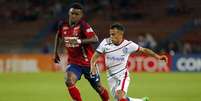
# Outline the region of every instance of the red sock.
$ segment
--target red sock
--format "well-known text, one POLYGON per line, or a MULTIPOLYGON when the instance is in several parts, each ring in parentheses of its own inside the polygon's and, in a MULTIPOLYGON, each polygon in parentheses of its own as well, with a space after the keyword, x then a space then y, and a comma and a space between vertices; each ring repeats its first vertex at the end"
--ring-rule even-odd
POLYGON ((107 90, 105 88, 101 93, 100 95, 102 99, 102 101, 109 101, 109 95, 107 90))
POLYGON ((78 101, 82 101, 82 100, 79 90, 74 86, 70 86, 72 87, 68 87, 68 90, 73 100, 78 101))
POLYGON ((123 99, 119 99, 118 101, 129 101, 125 98, 121 98, 123 99))

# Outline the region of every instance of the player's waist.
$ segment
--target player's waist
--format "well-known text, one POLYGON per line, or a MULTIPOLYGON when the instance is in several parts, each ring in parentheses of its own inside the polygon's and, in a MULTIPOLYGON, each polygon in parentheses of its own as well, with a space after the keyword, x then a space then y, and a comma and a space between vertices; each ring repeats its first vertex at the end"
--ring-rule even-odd
POLYGON ((108 70, 114 71, 117 71, 127 66, 126 65, 125 63, 118 62, 120 63, 106 63, 106 68, 107 66, 108 70))
POLYGON ((108 77, 118 76, 126 74, 124 73, 127 72, 127 67, 123 67, 125 68, 113 69, 108 69, 108 77))
POLYGON ((69 59, 68 62, 68 64, 76 64, 82 66, 90 67, 90 63, 88 61, 84 60, 80 60, 76 59, 78 60, 73 60, 69 59))

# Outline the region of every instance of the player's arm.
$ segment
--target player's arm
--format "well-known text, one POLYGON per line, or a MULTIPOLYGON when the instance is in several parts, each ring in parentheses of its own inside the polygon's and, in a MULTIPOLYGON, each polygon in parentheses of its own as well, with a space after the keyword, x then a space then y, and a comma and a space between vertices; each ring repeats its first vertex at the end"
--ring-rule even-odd
POLYGON ((58 48, 60 45, 60 40, 61 40, 59 36, 59 33, 56 33, 55 37, 54 46, 54 61, 55 63, 59 63, 60 59, 58 53, 58 48))
POLYGON ((161 55, 161 56, 157 54, 153 51, 147 48, 139 47, 139 52, 142 53, 143 53, 156 58, 156 59, 163 60, 166 62, 168 61, 167 57, 165 55, 161 55))
POLYGON ((90 64, 91 65, 90 69, 91 67, 90 71, 92 75, 95 75, 97 72, 96 64, 97 60, 101 54, 102 53, 96 52, 95 51, 91 59, 90 64))
POLYGON ((93 34, 95 35, 90 38, 82 39, 80 39, 80 40, 82 44, 95 43, 96 43, 98 42, 98 38, 96 34, 93 34))
POLYGON ((96 34, 92 28, 89 24, 85 23, 85 25, 84 23, 82 28, 83 30, 84 35, 85 33, 86 38, 82 39, 80 39, 82 45, 83 44, 96 43, 98 42, 98 38, 96 34))
POLYGON ((98 37, 95 35, 89 38, 81 39, 77 38, 77 37, 73 39, 69 39, 65 41, 67 43, 71 45, 73 45, 77 46, 81 44, 86 44, 93 43, 97 43, 98 41, 98 37))

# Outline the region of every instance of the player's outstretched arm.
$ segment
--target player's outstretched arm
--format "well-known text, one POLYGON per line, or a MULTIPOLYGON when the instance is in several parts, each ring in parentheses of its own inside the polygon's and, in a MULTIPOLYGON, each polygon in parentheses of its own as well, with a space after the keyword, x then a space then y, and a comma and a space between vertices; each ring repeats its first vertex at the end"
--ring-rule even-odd
POLYGON ((141 52, 153 57, 155 57, 157 59, 162 60, 166 62, 168 61, 168 58, 164 55, 159 55, 154 52, 151 50, 147 48, 144 48, 140 47, 139 52, 141 52))
POLYGON ((100 55, 100 53, 96 52, 95 51, 91 59, 90 64, 91 65, 90 68, 90 72, 93 76, 94 75, 97 73, 96 62, 98 58, 100 55))
POLYGON ((55 37, 54 48, 54 57, 53 58, 55 63, 59 63, 60 59, 58 53, 58 48, 60 44, 60 40, 58 32, 55 37))
POLYGON ((97 43, 98 42, 98 38, 97 35, 92 36, 94 37, 83 39, 81 39, 81 43, 84 44, 93 43, 97 43))

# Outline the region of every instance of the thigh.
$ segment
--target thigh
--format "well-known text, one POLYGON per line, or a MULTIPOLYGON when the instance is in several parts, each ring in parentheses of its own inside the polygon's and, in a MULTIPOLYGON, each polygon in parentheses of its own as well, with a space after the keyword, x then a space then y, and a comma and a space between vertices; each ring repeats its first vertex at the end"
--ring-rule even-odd
POLYGON ((115 90, 116 91, 120 90, 125 92, 126 95, 127 93, 130 81, 130 77, 128 75, 127 77, 123 77, 119 79, 119 83, 115 90))
POLYGON ((119 80, 115 78, 110 77, 109 79, 108 77, 108 83, 110 91, 113 97, 115 97, 115 94, 116 90, 120 83, 120 80, 119 80))
POLYGON ((69 64, 66 69, 67 77, 67 79, 73 79, 77 81, 78 80, 80 80, 82 74, 82 70, 81 69, 78 65, 70 64, 69 64))

